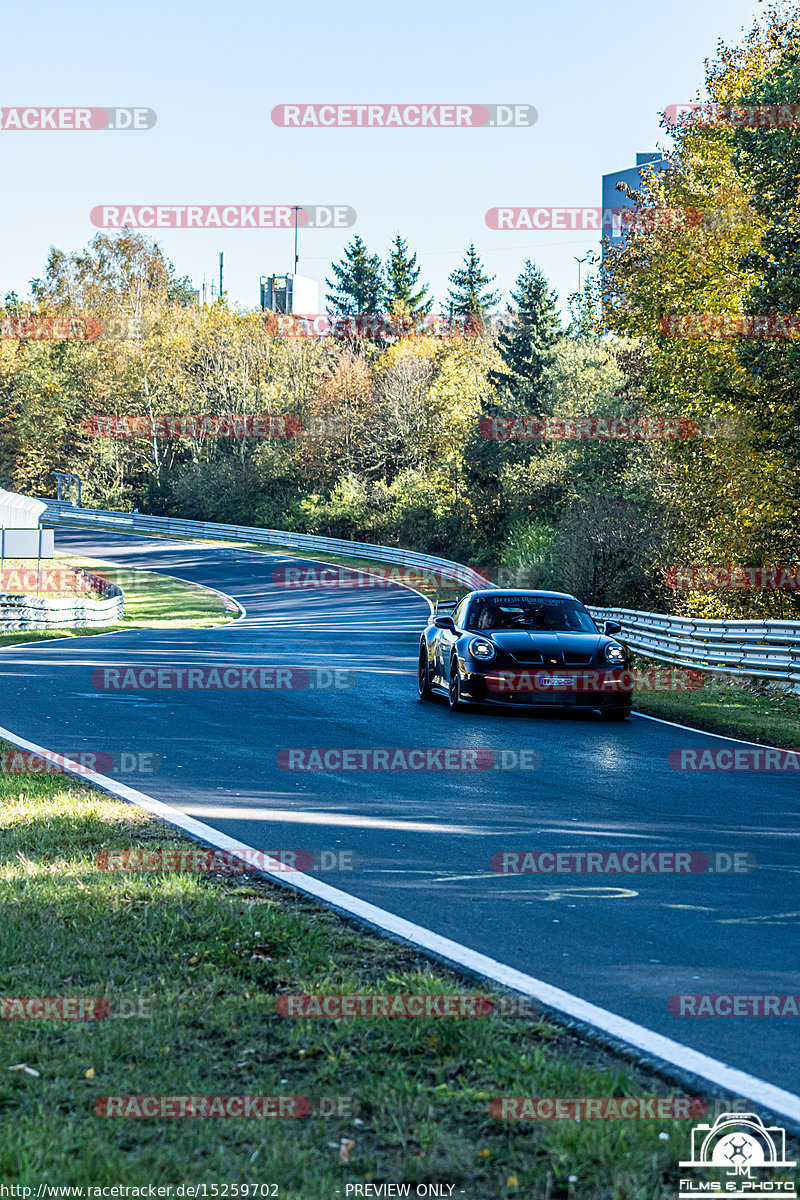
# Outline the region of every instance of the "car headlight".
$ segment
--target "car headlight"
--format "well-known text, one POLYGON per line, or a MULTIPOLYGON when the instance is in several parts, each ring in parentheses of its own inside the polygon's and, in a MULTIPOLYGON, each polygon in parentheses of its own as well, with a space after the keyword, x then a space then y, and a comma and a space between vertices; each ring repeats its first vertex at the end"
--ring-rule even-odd
POLYGON ((611 642, 605 646, 604 652, 606 661, 611 664, 616 666, 625 664, 626 658, 626 653, 624 648, 617 643, 611 642))
POLYGON ((481 639, 473 639, 469 644, 469 652, 472 657, 479 661, 488 661, 494 658, 496 654, 495 648, 489 641, 481 639))

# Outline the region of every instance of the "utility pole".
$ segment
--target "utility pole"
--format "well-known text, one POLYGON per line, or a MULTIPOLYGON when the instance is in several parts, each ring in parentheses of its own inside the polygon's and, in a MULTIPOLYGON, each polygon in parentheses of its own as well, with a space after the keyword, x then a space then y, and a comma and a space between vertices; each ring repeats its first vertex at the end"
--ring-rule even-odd
POLYGON ((581 285, 581 264, 588 259, 588 255, 581 258, 576 257, 578 256, 573 256, 574 260, 578 263, 578 293, 580 293, 581 285))
POLYGON ((223 252, 220 252, 219 257, 219 295, 221 299, 223 295, 223 252))
POLYGON ((294 213, 294 273, 296 276, 299 259, 298 256, 298 214, 302 207, 303 206, 291 206, 294 213))

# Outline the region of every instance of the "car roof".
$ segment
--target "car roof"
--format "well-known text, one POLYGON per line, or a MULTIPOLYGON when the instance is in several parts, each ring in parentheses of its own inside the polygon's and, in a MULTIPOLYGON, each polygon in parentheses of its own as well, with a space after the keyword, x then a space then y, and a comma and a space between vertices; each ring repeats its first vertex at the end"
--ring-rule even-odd
POLYGON ((577 600, 572 594, 538 589, 520 588, 507 589, 499 588, 478 589, 470 593, 470 598, 476 598, 484 596, 497 596, 501 598, 505 596, 524 596, 532 598, 541 597, 550 597, 577 600))

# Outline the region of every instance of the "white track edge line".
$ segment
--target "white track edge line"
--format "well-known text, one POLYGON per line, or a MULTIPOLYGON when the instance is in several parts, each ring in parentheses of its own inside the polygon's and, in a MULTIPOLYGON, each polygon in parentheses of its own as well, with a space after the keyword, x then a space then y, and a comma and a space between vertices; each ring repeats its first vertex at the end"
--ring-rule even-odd
MULTIPOLYGON (((794 1121, 800 1121, 800 1097, 589 1002, 581 998, 491 958, 299 871, 271 870, 264 867, 259 871, 363 920, 385 932, 393 934, 459 966, 523 994, 668 1063, 794 1121)), ((102 790, 143 809, 219 849, 245 853, 258 851, 183 813, 168 804, 99 773, 0 727, 0 736, 63 767, 67 773, 87 780, 102 790)))

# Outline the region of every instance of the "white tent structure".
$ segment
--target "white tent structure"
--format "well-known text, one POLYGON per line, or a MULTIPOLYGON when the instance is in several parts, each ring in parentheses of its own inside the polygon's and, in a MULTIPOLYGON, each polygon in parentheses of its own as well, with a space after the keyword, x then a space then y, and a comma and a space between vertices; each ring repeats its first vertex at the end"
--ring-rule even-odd
POLYGON ((54 535, 51 529, 40 529, 40 520, 47 507, 43 501, 0 489, 0 562, 6 558, 52 558, 54 550, 54 535))
POLYGON ((0 526, 16 529, 37 529, 42 514, 46 509, 47 505, 42 501, 4 490, 0 487, 0 526))

